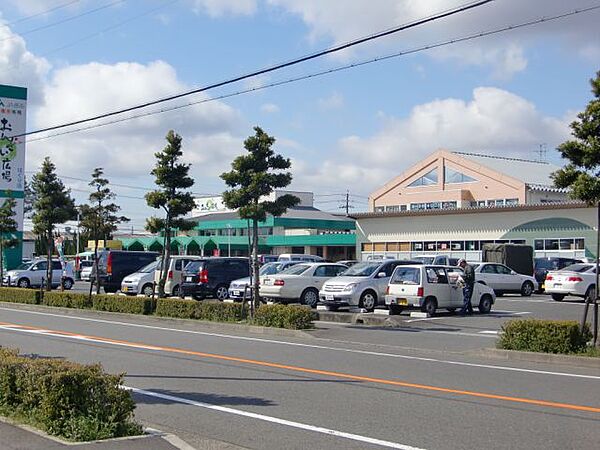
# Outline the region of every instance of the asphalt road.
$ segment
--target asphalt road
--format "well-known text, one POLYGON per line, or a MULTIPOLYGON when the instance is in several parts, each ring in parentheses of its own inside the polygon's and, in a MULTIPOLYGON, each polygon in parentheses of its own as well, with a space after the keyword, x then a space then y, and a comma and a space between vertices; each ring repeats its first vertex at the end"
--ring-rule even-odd
MULTIPOLYGON (((137 417, 145 424, 177 435, 197 447, 206 439, 219 440, 248 448, 281 449, 418 448, 431 449, 512 448, 549 449, 596 449, 600 440, 600 370, 572 366, 489 360, 470 350, 494 346, 495 335, 479 331, 496 331, 511 313, 480 317, 443 316, 436 319, 408 323, 400 329, 371 329, 367 327, 321 324, 311 337, 273 337, 214 329, 190 322, 74 311, 69 314, 18 309, 6 304, 0 307, 0 345, 20 348, 22 352, 86 362, 101 362, 108 372, 127 372, 126 386, 139 390, 134 394, 138 404, 137 417)), ((497 309, 529 313, 516 316, 577 317, 582 305, 546 303, 544 298, 500 298, 497 309)))

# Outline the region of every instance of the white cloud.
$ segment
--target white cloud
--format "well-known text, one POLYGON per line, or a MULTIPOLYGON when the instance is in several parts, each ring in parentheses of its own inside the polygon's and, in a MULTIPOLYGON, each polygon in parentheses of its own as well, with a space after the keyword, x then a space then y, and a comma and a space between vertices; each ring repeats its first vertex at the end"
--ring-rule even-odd
POLYGON ((194 0, 193 3, 194 10, 198 13, 205 13, 213 17, 218 17, 230 14, 235 15, 251 15, 256 11, 257 3, 255 0, 194 0))
MULTIPOLYGON (((315 0, 267 0, 269 4, 298 17, 309 27, 309 41, 330 40, 337 44, 403 24, 464 4, 463 0, 431 0, 427 1, 405 0, 379 0, 375 3, 370 0, 345 0, 342 9, 337 1, 315 0)), ((568 51, 578 51, 585 46, 584 55, 595 54, 600 48, 597 37, 598 12, 593 11, 569 18, 480 39, 427 52, 434 59, 452 60, 462 64, 490 67, 492 76, 505 79, 526 68, 527 62, 525 49, 538 43, 552 41, 557 42, 568 51)), ((347 59, 353 55, 370 56, 391 50, 399 51, 492 29, 525 21, 590 6, 590 0, 574 0, 567 2, 560 0, 504 0, 491 3, 470 11, 380 39, 376 42, 362 45, 336 56, 347 59)))
POLYGON ((275 104, 271 103, 262 104, 260 108, 261 112, 269 114, 278 113, 280 110, 279 106, 275 104))
POLYGON ((332 110, 339 109, 343 107, 345 102, 344 97, 341 93, 337 92, 333 92, 329 97, 318 99, 318 105, 321 109, 328 110, 332 110))
POLYGON ((507 91, 488 87, 480 87, 473 90, 473 98, 468 101, 453 98, 441 99, 415 106, 407 117, 383 117, 380 131, 370 137, 348 136, 340 140, 336 152, 317 166, 303 161, 296 161, 295 171, 297 181, 304 186, 313 186, 315 190, 352 187, 363 193, 368 193, 403 171, 413 164, 439 148, 530 158, 534 157, 534 151, 540 143, 546 143, 551 148, 568 138, 570 117, 558 118, 546 116, 539 112, 533 104, 525 99, 507 91))
POLYGON ((49 63, 43 58, 38 57, 31 53, 27 48, 24 39, 20 36, 12 32, 10 28, 2 25, 0 20, 0 74, 2 74, 1 84, 24 86, 28 88, 29 103, 34 105, 43 102, 44 79, 50 68, 49 63))
MULTIPOLYGON (((221 102, 215 101, 174 111, 41 141, 30 140, 28 144, 28 166, 38 166, 41 160, 48 154, 57 165, 59 173, 72 174, 77 173, 88 174, 94 166, 105 167, 107 174, 120 177, 133 177, 147 175, 155 162, 154 153, 165 147, 164 137, 169 129, 173 129, 183 137, 184 156, 187 160, 199 164, 193 170, 199 175, 212 178, 242 147, 241 140, 235 137, 240 131, 241 120, 237 111, 221 102)), ((179 81, 174 69, 165 62, 158 61, 145 65, 134 63, 120 63, 113 65, 94 63, 72 66, 57 70, 46 88, 46 104, 35 111, 34 118, 35 127, 39 128, 126 107, 187 90, 188 86, 179 81)), ((144 111, 156 110, 159 106, 144 111)), ((194 100, 203 98, 195 95, 194 100)))

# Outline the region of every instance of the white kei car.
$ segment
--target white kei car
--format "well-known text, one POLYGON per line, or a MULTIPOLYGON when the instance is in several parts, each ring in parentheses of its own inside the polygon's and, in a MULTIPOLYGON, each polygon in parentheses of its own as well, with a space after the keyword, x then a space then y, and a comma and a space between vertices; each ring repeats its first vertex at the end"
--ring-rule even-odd
POLYGON ((262 276, 260 278, 260 297, 268 300, 287 301, 295 301, 299 299, 301 303, 316 308, 319 298, 319 291, 326 280, 336 276, 347 269, 346 265, 331 263, 302 263, 293 266, 277 274, 262 276))
POLYGON ((551 295, 553 300, 558 301, 562 301, 568 295, 580 297, 593 300, 595 296, 595 285, 596 279, 595 264, 581 263, 577 263, 566 267, 560 270, 548 272, 545 281, 545 292, 551 295))
MULTIPOLYGON (((463 292, 461 283, 464 278, 464 272, 461 268, 454 266, 414 265, 399 265, 395 269, 390 279, 385 298, 385 302, 392 314, 399 314, 403 309, 417 308, 433 317, 437 309, 444 308, 451 312, 462 307, 463 303, 463 292)), ((471 300, 473 307, 478 308, 481 314, 489 313, 496 298, 493 289, 477 281, 474 285, 471 300)))
POLYGON ((476 281, 482 282, 490 287, 495 291, 496 295, 502 295, 506 293, 519 293, 523 296, 531 296, 538 288, 538 283, 534 276, 520 274, 500 263, 484 262, 485 263, 473 264, 476 281))

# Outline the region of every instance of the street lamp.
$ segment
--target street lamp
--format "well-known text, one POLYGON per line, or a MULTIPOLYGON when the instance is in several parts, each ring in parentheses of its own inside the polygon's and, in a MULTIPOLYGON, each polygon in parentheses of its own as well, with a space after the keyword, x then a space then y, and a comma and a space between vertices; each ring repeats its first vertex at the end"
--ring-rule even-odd
POLYGON ((227 225, 228 233, 228 257, 232 256, 231 255, 231 224, 228 223, 227 225))

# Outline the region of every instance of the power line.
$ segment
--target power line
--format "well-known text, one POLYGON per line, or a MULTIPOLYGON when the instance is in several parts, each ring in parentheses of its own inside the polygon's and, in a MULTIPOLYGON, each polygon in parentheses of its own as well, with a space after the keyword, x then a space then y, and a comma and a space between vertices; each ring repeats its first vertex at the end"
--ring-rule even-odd
POLYGON ((164 113, 188 107, 233 97, 270 88, 319 77, 354 68, 416 53, 480 38, 542 23, 552 21, 595 10, 600 9, 600 4, 588 8, 571 11, 550 17, 544 17, 483 32, 479 32, 469 35, 426 45, 370 59, 300 76, 287 79, 210 98, 148 112, 106 122, 27 140, 33 142, 93 129, 126 121, 164 113))
POLYGON ((76 15, 65 18, 58 21, 35 28, 27 31, 18 33, 2 39, 0 39, 0 42, 15 39, 20 36, 23 36, 59 25, 100 11, 108 8, 117 4, 125 2, 127 0, 117 0, 115 1, 96 8, 80 13, 76 15))
MULTIPOLYGON (((368 36, 296 59, 252 72, 210 85, 160 99, 155 100, 134 106, 74 121, 24 133, 12 137, 21 137, 59 129, 90 122, 162 103, 227 85, 295 65, 330 54, 370 41, 377 39, 444 18, 484 5, 494 0, 479 0, 481 1, 472 2, 456 8, 450 9, 438 14, 434 15, 378 33, 368 36)), ((118 3, 125 0, 120 0, 114 3, 118 3)))
POLYGON ((63 3, 41 12, 33 14, 5 24, 0 25, 0 28, 11 27, 19 23, 50 13, 71 5, 75 3, 79 3, 80 0, 74 0, 67 2, 63 3))

